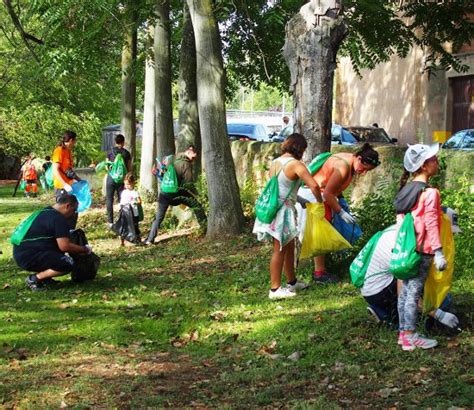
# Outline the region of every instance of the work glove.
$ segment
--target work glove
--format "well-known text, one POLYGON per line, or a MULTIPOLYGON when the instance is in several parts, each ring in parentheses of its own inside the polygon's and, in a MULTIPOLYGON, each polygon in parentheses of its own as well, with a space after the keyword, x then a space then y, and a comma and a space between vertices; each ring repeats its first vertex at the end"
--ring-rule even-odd
POLYGON ((86 254, 89 255, 92 253, 92 247, 88 244, 87 244, 83 247, 85 247, 87 251, 86 254))
POLYGON ((438 271, 442 271, 446 269, 448 264, 446 259, 441 249, 435 251, 434 262, 435 266, 438 271))
POLYGON ((63 187, 63 188, 67 193, 71 193, 72 192, 72 188, 69 184, 65 183, 63 187))
POLYGON ((356 221, 354 217, 343 209, 342 208, 338 214, 341 218, 342 220, 348 224, 355 224, 356 221))
POLYGON ((453 313, 446 312, 440 309, 436 309, 435 314, 435 319, 437 320, 441 323, 453 329, 457 327, 459 323, 459 321, 456 315, 452 314, 453 313))

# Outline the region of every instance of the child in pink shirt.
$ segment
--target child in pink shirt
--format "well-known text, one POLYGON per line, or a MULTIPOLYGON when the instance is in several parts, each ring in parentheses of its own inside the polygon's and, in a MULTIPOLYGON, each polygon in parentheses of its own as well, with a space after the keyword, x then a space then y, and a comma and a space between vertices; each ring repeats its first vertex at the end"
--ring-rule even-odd
POLYGON ((446 269, 447 262, 442 250, 440 235, 440 221, 441 217, 440 194, 438 190, 428 185, 429 179, 438 173, 439 167, 436 155, 439 150, 439 144, 427 145, 417 144, 408 147, 404 157, 405 172, 400 183, 401 186, 394 203, 398 220, 403 219, 405 214, 411 212, 414 219, 414 225, 417 241, 417 250, 421 255, 421 260, 418 270, 418 275, 410 279, 404 281, 398 300, 398 309, 400 324, 399 343, 406 352, 419 348, 428 349, 437 346, 437 340, 424 338, 416 333, 417 307, 433 258, 437 270, 442 271, 446 269), (406 183, 411 173, 414 179, 408 184, 406 183))

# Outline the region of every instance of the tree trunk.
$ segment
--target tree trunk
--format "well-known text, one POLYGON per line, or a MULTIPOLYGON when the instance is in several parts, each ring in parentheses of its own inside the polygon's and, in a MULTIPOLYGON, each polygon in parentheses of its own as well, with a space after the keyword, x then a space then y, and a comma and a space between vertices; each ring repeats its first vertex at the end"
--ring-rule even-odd
POLYGON ((136 89, 135 70, 137 54, 137 22, 138 18, 136 10, 133 4, 133 0, 129 0, 125 3, 124 18, 124 25, 125 27, 124 40, 122 51, 122 75, 121 98, 121 130, 125 137, 126 141, 126 145, 132 156, 133 161, 136 155, 136 89))
POLYGON ((175 153, 175 147, 173 127, 172 106, 172 84, 170 50, 170 32, 169 9, 169 0, 164 1, 158 0, 156 8, 157 12, 157 19, 155 24, 154 49, 155 73, 155 125, 157 140, 157 157, 161 157, 175 153))
MULTIPOLYGON (((196 65, 196 49, 192 23, 187 5, 185 3, 183 15, 183 28, 181 45, 180 68, 178 83, 179 111, 179 126, 180 130, 176 142, 178 151, 183 151, 191 144, 195 146, 201 154, 201 137, 199 125, 198 107, 197 100, 196 65)), ((201 171, 201 161, 199 156, 195 163, 195 176, 201 171)))
MULTIPOLYGON (((154 164, 156 153, 155 115, 155 71, 152 59, 147 53, 145 64, 145 75, 144 106, 143 125, 142 146, 140 168, 140 190, 145 197, 157 195, 157 186, 156 177, 152 175, 151 170, 154 164)), ((152 50, 153 44, 154 26, 150 25, 148 28, 148 33, 152 43, 147 47, 152 50)))
POLYGON ((203 157, 205 165, 208 188, 209 204, 209 211, 207 236, 212 239, 224 235, 234 235, 240 233, 243 223, 243 214, 239 196, 239 189, 236 178, 235 169, 227 136, 224 91, 224 75, 220 39, 216 21, 212 11, 212 0, 187 0, 194 30, 196 44, 197 66, 198 110, 203 149, 203 157))
POLYGON ((286 29, 286 39, 283 53, 291 74, 291 89, 293 93, 294 107, 295 131, 304 135, 309 143, 305 155, 305 160, 310 160, 319 153, 330 150, 331 139, 333 89, 334 72, 336 67, 336 54, 345 36, 347 29, 340 14, 341 8, 338 0, 313 0, 301 7, 300 11, 288 23, 286 29))

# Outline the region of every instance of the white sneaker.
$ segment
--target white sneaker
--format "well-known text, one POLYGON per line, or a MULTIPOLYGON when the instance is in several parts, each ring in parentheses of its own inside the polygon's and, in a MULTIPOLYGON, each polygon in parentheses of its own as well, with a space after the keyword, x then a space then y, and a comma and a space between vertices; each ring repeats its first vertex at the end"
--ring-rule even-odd
POLYGON ((296 293, 293 292, 286 288, 279 287, 274 293, 271 289, 269 292, 269 298, 272 299, 279 299, 290 298, 296 296, 296 293))
POLYGON ((309 286, 308 284, 302 281, 298 280, 297 280, 295 284, 293 285, 288 284, 287 287, 288 290, 292 292, 294 292, 308 288, 309 286))

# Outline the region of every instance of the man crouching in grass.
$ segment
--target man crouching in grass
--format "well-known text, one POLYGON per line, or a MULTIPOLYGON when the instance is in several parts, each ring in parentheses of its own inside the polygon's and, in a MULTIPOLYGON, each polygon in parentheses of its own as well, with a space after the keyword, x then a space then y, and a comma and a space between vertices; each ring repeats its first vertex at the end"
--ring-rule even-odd
POLYGON ((13 247, 13 256, 18 266, 24 270, 38 273, 29 275, 26 279, 26 285, 33 291, 45 290, 47 285, 54 283, 53 277, 67 274, 72 271, 74 263, 72 258, 64 253, 81 254, 91 254, 91 246, 82 246, 72 243, 69 238, 69 225, 68 220, 77 212, 78 202, 76 196, 65 194, 57 198, 56 204, 51 207, 46 207, 37 215, 20 244, 13 247))

